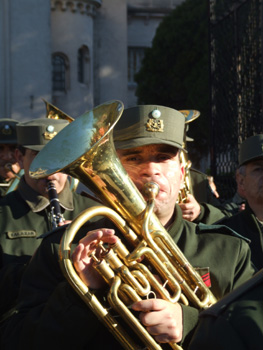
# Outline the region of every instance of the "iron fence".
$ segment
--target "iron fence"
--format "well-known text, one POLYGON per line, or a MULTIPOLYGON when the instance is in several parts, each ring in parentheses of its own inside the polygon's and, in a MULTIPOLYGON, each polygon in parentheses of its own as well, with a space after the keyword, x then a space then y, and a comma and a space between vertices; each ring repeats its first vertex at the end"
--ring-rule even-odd
POLYGON ((240 144, 248 137, 263 132, 262 97, 263 93, 262 84, 263 69, 262 60, 262 0, 209 0, 210 22, 210 40, 211 104, 211 170, 222 198, 229 198, 235 193, 235 183, 234 176, 238 163, 238 152, 240 144))

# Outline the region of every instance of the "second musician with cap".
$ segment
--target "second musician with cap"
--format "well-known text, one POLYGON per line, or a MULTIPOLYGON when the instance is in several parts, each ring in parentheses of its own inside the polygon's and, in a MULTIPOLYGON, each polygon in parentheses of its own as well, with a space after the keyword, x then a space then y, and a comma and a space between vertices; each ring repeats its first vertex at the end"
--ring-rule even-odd
POLYGON ((17 124, 17 129, 18 147, 15 151, 17 161, 24 172, 17 189, 3 197, 0 207, 0 315, 1 325, 9 315, 13 312, 12 308, 14 305, 17 295, 21 277, 27 264, 41 242, 40 236, 53 228, 54 221, 54 216, 51 211, 51 207, 47 190, 47 180, 52 181, 56 188, 60 205, 61 212, 65 220, 72 220, 79 212, 95 203, 89 199, 72 192, 70 189, 68 178, 66 174, 58 173, 51 176, 46 179, 35 180, 29 177, 29 168, 32 161, 40 150, 57 134, 70 123, 62 120, 49 119, 45 118, 17 124))
POLYGON ((259 134, 247 138, 241 145, 239 153, 239 186, 246 200, 245 209, 230 218, 223 219, 218 223, 226 225, 251 240, 250 246, 253 264, 259 269, 263 268, 263 134, 259 134))
MULTIPOLYGON (((202 226, 183 220, 180 207, 176 204, 180 188, 183 184, 184 170, 179 160, 179 153, 182 148, 184 129, 184 116, 176 110, 161 106, 145 105, 126 109, 115 127, 114 140, 118 155, 123 166, 141 193, 145 182, 156 182, 160 189, 155 202, 154 212, 164 227, 192 265, 200 274, 217 299, 221 297, 252 277, 254 270, 251 264, 248 244, 234 232, 225 228, 202 226)), ((21 291, 16 313, 11 319, 5 334, 5 350, 26 348, 28 350, 53 348, 70 349, 74 348, 89 349, 121 349, 114 338, 85 304, 65 279, 59 265, 58 249, 63 232, 54 232, 44 238, 26 271, 21 286, 21 291)), ((198 319, 199 310, 193 305, 186 306, 179 302, 172 303, 158 298, 139 301, 131 307, 138 312, 140 321, 151 335, 160 343, 173 342, 181 343, 186 349, 198 319)), ((94 295, 99 297, 108 288, 103 280, 93 268, 93 261, 90 256, 90 252, 99 253, 95 246, 100 240, 105 243, 113 243, 119 240, 120 232, 108 219, 86 226, 77 233, 76 240, 72 245, 74 267, 79 275, 94 295)), ((106 128, 97 123, 97 131, 92 129, 92 139, 98 140, 106 128)), ((82 132, 88 134, 87 129, 82 132)), ((109 179, 109 188, 112 183, 109 179)))

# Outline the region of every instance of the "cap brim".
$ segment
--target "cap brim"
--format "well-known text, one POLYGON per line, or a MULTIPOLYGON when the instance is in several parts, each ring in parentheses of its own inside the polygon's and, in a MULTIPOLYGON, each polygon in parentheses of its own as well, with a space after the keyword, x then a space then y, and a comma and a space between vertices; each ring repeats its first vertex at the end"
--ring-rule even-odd
POLYGON ((253 161, 261 160, 263 159, 263 155, 259 155, 259 156, 252 157, 245 160, 241 163, 239 164, 239 168, 240 167, 249 163, 253 161))
POLYGON ((181 145, 175 142, 166 140, 162 140, 157 138, 134 138, 136 139, 132 139, 123 141, 116 141, 114 142, 116 149, 127 149, 139 147, 152 144, 164 144, 169 145, 182 150, 186 151, 181 145))
POLYGON ((46 145, 22 145, 22 147, 30 149, 36 151, 41 151, 44 147, 46 145))

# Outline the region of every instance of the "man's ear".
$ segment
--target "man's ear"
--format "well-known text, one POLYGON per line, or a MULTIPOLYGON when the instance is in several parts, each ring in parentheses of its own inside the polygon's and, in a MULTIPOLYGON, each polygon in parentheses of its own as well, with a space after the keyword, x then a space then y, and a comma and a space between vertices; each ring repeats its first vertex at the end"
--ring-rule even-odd
POLYGON ((180 163, 181 171, 180 185, 180 189, 183 189, 185 186, 184 182, 185 176, 185 169, 182 163, 180 163))
POLYGON ((18 163, 21 169, 23 169, 24 168, 23 161, 24 156, 21 151, 17 148, 15 150, 15 156, 16 160, 18 163))
POLYGON ((245 191, 245 176, 241 174, 239 174, 236 178, 237 185, 237 189, 240 196, 243 197, 244 197, 245 191))

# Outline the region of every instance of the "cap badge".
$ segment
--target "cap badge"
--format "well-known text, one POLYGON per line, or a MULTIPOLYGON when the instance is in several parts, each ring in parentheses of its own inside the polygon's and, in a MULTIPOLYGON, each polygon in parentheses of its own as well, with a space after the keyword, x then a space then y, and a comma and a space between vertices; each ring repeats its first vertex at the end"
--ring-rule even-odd
POLYGON ((44 139, 49 140, 50 140, 58 133, 54 131, 55 129, 53 125, 48 125, 46 129, 46 132, 44 134, 44 139))
POLYGON ((2 134, 5 135, 11 135, 12 134, 12 130, 10 126, 6 124, 6 126, 5 124, 1 131, 2 134))
POLYGON ((152 132, 164 132, 164 125, 163 120, 159 119, 161 116, 161 111, 157 109, 156 109, 151 112, 151 116, 148 120, 146 124, 146 130, 152 132))

